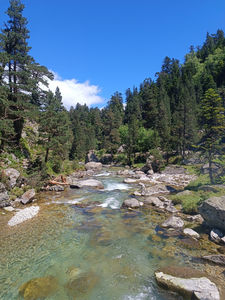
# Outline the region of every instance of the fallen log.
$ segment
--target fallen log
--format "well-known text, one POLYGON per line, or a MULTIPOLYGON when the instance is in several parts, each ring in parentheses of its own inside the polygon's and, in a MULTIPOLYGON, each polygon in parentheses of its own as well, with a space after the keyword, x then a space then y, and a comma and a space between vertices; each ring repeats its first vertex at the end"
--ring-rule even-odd
POLYGON ((63 183, 55 181, 51 180, 50 179, 49 184, 58 185, 69 185, 69 183, 65 182, 61 182, 63 183))

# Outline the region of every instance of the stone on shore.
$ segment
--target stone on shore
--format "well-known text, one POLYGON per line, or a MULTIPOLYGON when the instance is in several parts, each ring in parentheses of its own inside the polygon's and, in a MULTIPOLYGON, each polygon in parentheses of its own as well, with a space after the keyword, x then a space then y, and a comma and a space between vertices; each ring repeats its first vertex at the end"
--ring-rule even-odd
POLYGON ((225 221, 224 223, 225 217, 225 196, 221 196, 223 197, 212 197, 203 202, 204 203, 200 206, 198 208, 199 213, 200 213, 204 220, 210 227, 220 229, 220 230, 225 232, 225 221))
POLYGON ((39 211, 39 207, 37 206, 32 206, 28 207, 19 211, 9 220, 8 225, 10 226, 14 226, 19 224, 23 222, 32 218, 37 215, 39 211))
POLYGON ((200 237, 200 235, 192 229, 188 228, 185 228, 183 231, 184 235, 189 235, 187 236, 193 237, 199 239, 200 237))
POLYGON ((17 180, 20 175, 20 172, 15 169, 11 168, 7 169, 6 169, 2 171, 2 175, 6 180, 6 184, 9 189, 13 189, 13 187, 15 187, 17 180))
POLYGON ((25 205, 31 202, 32 202, 33 198, 34 200, 35 194, 35 190, 33 189, 30 190, 24 193, 21 197, 21 203, 25 205))
POLYGON ((147 189, 143 183, 139 183, 140 186, 141 184, 141 192, 142 196, 150 196, 158 194, 168 194, 172 192, 177 191, 171 187, 166 185, 160 184, 155 185, 148 188, 147 189))
POLYGON ((8 201, 9 197, 8 191, 7 191, 5 186, 4 184, 0 182, 0 203, 2 203, 8 201))
POLYGON ((213 242, 218 243, 220 243, 221 239, 225 236, 224 235, 221 231, 217 229, 212 229, 214 230, 211 230, 210 234, 210 238, 213 242))
POLYGON ((85 164, 89 163, 90 162, 98 162, 98 159, 94 152, 94 150, 90 150, 87 154, 85 158, 85 164))
POLYGON ((157 280, 158 285, 164 288, 177 293, 185 297, 185 299, 214 300, 220 300, 220 295, 217 287, 215 283, 208 278, 206 273, 195 270, 194 269, 169 266, 168 267, 164 267, 160 269, 155 272, 156 282, 157 280))

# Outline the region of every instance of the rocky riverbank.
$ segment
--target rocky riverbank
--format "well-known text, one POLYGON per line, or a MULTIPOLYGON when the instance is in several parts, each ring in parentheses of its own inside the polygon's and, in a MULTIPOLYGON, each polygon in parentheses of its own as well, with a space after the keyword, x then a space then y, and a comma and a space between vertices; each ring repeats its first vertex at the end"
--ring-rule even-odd
MULTIPOLYGON (((209 210, 209 202, 218 203, 217 208, 213 207, 217 212, 217 221, 212 224, 208 220, 206 216, 202 214, 206 222, 213 227, 206 230, 202 225, 204 219, 199 215, 187 215, 183 213, 181 206, 174 206, 173 202, 167 198, 170 194, 179 192, 182 197, 181 189, 196 177, 188 174, 179 167, 169 166, 163 174, 146 174, 139 170, 121 169, 116 176, 128 179, 123 181, 132 188, 131 197, 123 202, 121 206, 121 210, 127 210, 132 218, 132 212, 136 217, 136 212, 151 214, 151 211, 165 215, 165 221, 154 225, 157 227, 154 239, 161 237, 173 237, 184 236, 181 240, 186 247, 200 249, 205 247, 206 241, 212 245, 214 244, 216 254, 209 251, 207 256, 204 249, 204 255, 195 258, 201 260, 218 265, 220 274, 223 273, 225 241, 223 229, 219 224, 220 219, 223 215, 223 197, 216 201, 208 200, 204 202, 209 210), (178 174, 171 174, 171 169, 178 170, 178 174), (221 212, 222 213, 218 213, 218 206, 221 212), (208 237, 204 234, 208 231, 208 237)), ((191 299, 192 295, 201 299, 205 299, 204 290, 208 290, 207 295, 215 295, 208 299, 222 299, 223 291, 223 287, 217 282, 210 280, 208 273, 201 277, 200 281, 194 283, 194 276, 186 278, 180 276, 179 272, 171 274, 160 271, 156 271, 156 279, 160 286, 164 287, 166 286, 173 291, 186 295, 191 299), (179 284, 189 287, 185 292, 175 285, 179 280, 179 284), (199 284, 204 287, 201 292, 199 289, 199 284), (164 282, 169 280, 170 284, 164 282), (211 288, 210 292, 207 288, 211 288)), ((105 188, 101 181, 96 179, 100 171, 89 169, 82 172, 73 173, 65 179, 67 184, 65 186, 55 185, 56 188, 52 189, 53 196, 60 192, 62 198, 65 189, 93 189, 93 193, 100 191, 104 192, 105 188)), ((37 195, 31 190, 24 194, 18 199, 9 204, 19 205, 17 213, 8 221, 8 226, 15 226, 23 222, 29 222, 30 219, 40 214, 39 206, 32 204, 37 195), (21 205, 29 205, 25 208, 21 205)), ((76 207, 86 208, 91 207, 90 213, 101 212, 101 203, 91 204, 87 203, 76 207)), ((16 185, 17 180, 14 171, 10 170, 9 174, 13 173, 13 176, 7 178, 10 182, 6 183, 7 186, 11 186, 16 185)), ((8 201, 7 189, 2 184, 1 188, 3 201, 8 201)), ((111 172, 110 168, 101 176, 115 176, 115 172, 111 172)), ((48 189, 49 193, 52 190, 48 189)))

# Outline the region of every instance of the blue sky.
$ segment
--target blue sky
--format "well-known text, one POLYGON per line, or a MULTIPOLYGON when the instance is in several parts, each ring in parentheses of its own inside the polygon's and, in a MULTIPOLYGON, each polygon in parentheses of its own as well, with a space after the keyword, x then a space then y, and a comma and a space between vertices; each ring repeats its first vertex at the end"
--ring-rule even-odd
MULTIPOLYGON (((77 102, 93 106, 103 107, 116 91, 124 93, 127 88, 139 87, 140 83, 146 78, 150 77, 154 80, 155 73, 160 71, 163 60, 165 56, 178 59, 183 62, 184 55, 188 52, 191 45, 202 45, 205 40, 207 30, 210 34, 216 33, 217 29, 225 30, 225 0, 219 0, 160 0, 156 1, 148 0, 115 0, 111 1, 101 0, 86 0, 81 1, 67 0, 22 0, 26 7, 23 14, 29 22, 27 27, 30 31, 29 45, 33 48, 30 53, 37 62, 53 71, 56 75, 56 80, 49 85, 54 90, 58 84, 62 93, 64 104, 68 109, 71 105, 75 106, 77 102)), ((9 5, 9 0, 0 0, 0 28, 3 28, 3 22, 7 20, 6 11, 9 5)))

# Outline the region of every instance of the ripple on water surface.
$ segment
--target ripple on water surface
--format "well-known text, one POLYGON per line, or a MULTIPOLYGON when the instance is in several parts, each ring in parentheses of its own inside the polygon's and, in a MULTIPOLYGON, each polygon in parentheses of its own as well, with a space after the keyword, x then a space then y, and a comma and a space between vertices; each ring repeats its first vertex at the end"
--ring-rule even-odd
POLYGON ((156 269, 165 265, 184 265, 189 266, 196 263, 190 259, 200 254, 197 248, 194 252, 180 243, 179 236, 165 236, 165 232, 161 233, 156 226, 164 221, 166 216, 151 210, 132 212, 112 208, 119 208, 123 200, 129 196, 128 186, 120 182, 119 178, 109 178, 108 182, 103 178, 105 190, 101 192, 92 193, 88 190, 70 190, 64 194, 65 198, 55 198, 52 202, 48 199, 40 201, 40 209, 39 216, 12 228, 7 227, 8 216, 0 216, 1 238, 0 300, 24 299, 19 295, 19 288, 25 283, 31 280, 30 289, 38 282, 43 285, 48 282, 57 282, 57 287, 45 298, 58 300, 81 299, 110 299, 124 300, 151 299, 157 300, 170 299, 174 300, 178 298, 158 288, 155 282, 154 273, 156 269), (82 202, 98 201, 102 203, 100 207, 80 208, 75 205, 70 205, 74 201, 82 202), (127 188, 123 190, 118 190, 118 186, 127 188))

